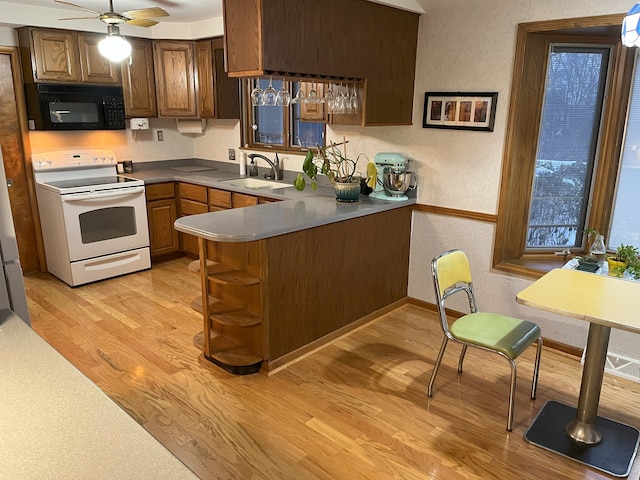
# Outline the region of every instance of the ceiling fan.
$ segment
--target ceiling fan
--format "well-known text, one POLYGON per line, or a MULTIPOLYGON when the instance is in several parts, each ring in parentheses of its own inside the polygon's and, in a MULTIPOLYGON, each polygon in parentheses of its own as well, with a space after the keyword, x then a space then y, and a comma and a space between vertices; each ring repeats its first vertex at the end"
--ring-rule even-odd
POLYGON ((144 27, 150 27, 159 23, 151 18, 170 16, 163 8, 155 7, 124 11, 121 13, 115 12, 113 8, 113 1, 109 0, 109 12, 101 12, 84 7, 76 4, 61 0, 54 0, 54 2, 74 7, 95 14, 95 16, 87 17, 64 18, 59 20, 79 20, 96 18, 107 25, 107 36, 99 42, 98 47, 101 55, 113 62, 119 62, 128 57, 130 58, 132 48, 130 44, 121 34, 119 28, 119 24, 126 24, 144 27))
POLYGON ((159 23, 151 18, 170 16, 165 10, 159 7, 146 8, 126 11, 119 13, 114 11, 113 6, 113 1, 109 0, 109 11, 105 12, 101 12, 84 7, 76 4, 61 0, 54 0, 54 2, 81 9, 97 15, 89 17, 64 18, 59 20, 76 20, 96 18, 108 25, 126 24, 144 27, 150 27, 159 23))

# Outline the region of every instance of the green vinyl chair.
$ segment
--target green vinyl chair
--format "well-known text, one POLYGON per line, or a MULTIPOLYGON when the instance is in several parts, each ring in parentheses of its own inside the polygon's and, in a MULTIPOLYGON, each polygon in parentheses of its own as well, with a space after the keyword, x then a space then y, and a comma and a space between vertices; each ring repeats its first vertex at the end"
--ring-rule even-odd
POLYGON ((463 251, 455 249, 440 254, 432 260, 432 272, 438 309, 444 336, 431 376, 428 388, 428 396, 433 397, 433 385, 449 340, 461 343, 462 347, 458 363, 458 372, 462 373, 463 363, 468 345, 496 353, 507 359, 511 367, 511 375, 507 431, 512 431, 517 366, 514 360, 536 341, 537 347, 531 394, 531 399, 535 399, 542 347, 543 343, 540 328, 534 323, 494 313, 478 312, 468 258, 463 251), (445 308, 445 300, 460 292, 466 293, 469 303, 470 313, 463 316, 449 323, 445 308))

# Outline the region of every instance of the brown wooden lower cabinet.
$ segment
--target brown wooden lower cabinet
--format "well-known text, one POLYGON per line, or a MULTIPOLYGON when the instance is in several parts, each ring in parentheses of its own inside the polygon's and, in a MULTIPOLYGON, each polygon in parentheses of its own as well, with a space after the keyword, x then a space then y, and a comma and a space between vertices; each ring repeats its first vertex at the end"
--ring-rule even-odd
MULTIPOLYGON (((204 213, 208 213, 208 202, 207 187, 198 185, 180 182, 178 185, 178 214, 180 217, 184 216, 204 213)), ((179 233, 180 243, 180 249, 186 255, 195 258, 198 256, 198 249, 197 238, 191 235, 179 233)))
POLYGON ((149 230, 150 248, 151 255, 154 260, 165 257, 175 256, 180 250, 178 234, 174 227, 174 223, 177 218, 177 213, 174 184, 172 181, 166 183, 152 184, 145 187, 147 202, 147 214, 149 230))
POLYGON ((202 347, 205 358, 235 374, 267 373, 361 324, 369 316, 407 297, 411 207, 402 208, 252 242, 209 242, 199 239, 199 259, 189 267, 201 275, 202 296, 193 303, 203 315, 203 331, 196 340, 202 347))
POLYGON ((234 192, 232 195, 232 202, 233 208, 240 208, 244 207, 257 205, 259 202, 259 197, 256 196, 239 193, 234 192))
POLYGON ((194 258, 198 258, 198 247, 197 238, 191 235, 177 232, 173 225, 177 218, 187 215, 192 215, 279 201, 281 200, 251 195, 182 182, 165 182, 156 184, 150 184, 146 186, 147 210, 150 236, 151 254, 155 260, 171 258, 173 253, 182 252, 186 255, 194 258))

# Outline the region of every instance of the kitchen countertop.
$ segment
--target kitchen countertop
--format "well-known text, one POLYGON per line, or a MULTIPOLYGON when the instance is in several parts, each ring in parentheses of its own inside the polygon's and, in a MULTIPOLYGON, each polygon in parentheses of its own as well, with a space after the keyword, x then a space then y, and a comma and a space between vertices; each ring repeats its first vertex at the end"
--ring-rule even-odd
POLYGON ((192 472, 110 399, 12 312, 4 308, 0 313, 0 456, 0 477, 19 479, 52 478, 85 479, 114 478, 193 479, 197 478, 192 472))
MULTIPOLYGON (((130 175, 143 181, 147 184, 173 181, 190 183, 248 194, 278 199, 283 201, 254 206, 182 217, 175 222, 175 228, 179 231, 214 241, 229 242, 242 242, 262 239, 399 208, 416 203, 415 191, 410 192, 408 201, 389 201, 374 199, 364 195, 355 203, 341 203, 336 201, 333 186, 319 186, 315 192, 309 187, 300 193, 293 186, 273 189, 236 187, 220 181, 240 177, 238 172, 226 170, 236 165, 222 162, 209 162, 196 160, 194 164, 203 166, 210 165, 215 169, 189 173, 173 169, 177 166, 173 163, 153 162, 147 165, 139 164, 141 169, 130 175)), ((292 184, 295 173, 287 172, 282 182, 292 184)), ((183 161, 178 167, 183 166, 187 162, 183 161)))

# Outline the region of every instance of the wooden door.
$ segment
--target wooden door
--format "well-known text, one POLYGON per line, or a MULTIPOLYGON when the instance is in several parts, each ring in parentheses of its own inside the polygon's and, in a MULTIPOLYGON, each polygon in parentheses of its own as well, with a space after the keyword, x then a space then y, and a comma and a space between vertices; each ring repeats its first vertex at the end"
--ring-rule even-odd
POLYGON ((213 53, 211 40, 203 40, 196 42, 196 48, 195 46, 198 84, 198 116, 203 117, 215 117, 216 110, 214 77, 213 62, 213 53))
POLYGON ((77 50, 77 40, 76 33, 71 31, 40 29, 30 29, 32 49, 31 58, 35 81, 79 82, 81 78, 77 50))
POLYGON ((152 41, 143 39, 132 39, 128 39, 132 46, 131 58, 131 62, 127 59, 121 63, 122 73, 122 82, 125 105, 125 112, 127 117, 157 117, 157 108, 155 84, 152 41))
POLYGON ((224 57, 224 43, 222 37, 217 37, 212 39, 213 55, 213 67, 214 81, 216 118, 221 119, 240 119, 240 81, 238 78, 230 77, 225 70, 224 57))
POLYGON ((119 65, 110 61, 101 55, 98 48, 98 43, 105 38, 105 35, 82 33, 77 34, 80 65, 81 69, 81 78, 83 82, 99 84, 120 84, 119 73, 119 65))
POLYGON ((156 41, 153 43, 154 51, 155 74, 158 106, 159 117, 197 117, 194 51, 194 42, 188 41, 156 41))
POLYGON ((174 223, 177 218, 177 212, 175 198, 152 201, 147 204, 147 211, 149 227, 150 243, 151 257, 176 252, 179 250, 178 232, 174 229, 174 223))
POLYGON ((37 217, 36 203, 31 173, 25 161, 25 152, 20 125, 26 123, 17 49, 0 48, 0 115, 0 142, 3 159, 3 165, 7 179, 11 179, 12 185, 8 190, 22 268, 25 273, 40 271, 44 261, 38 229, 35 223, 40 221, 37 217))

